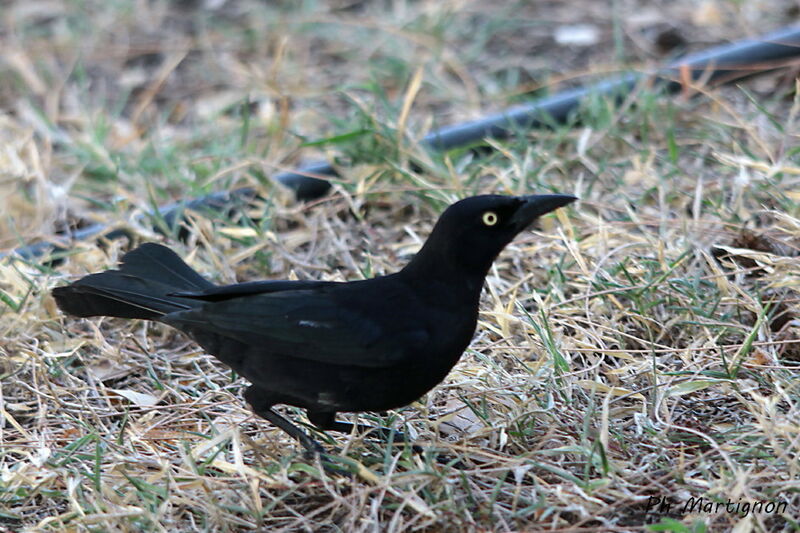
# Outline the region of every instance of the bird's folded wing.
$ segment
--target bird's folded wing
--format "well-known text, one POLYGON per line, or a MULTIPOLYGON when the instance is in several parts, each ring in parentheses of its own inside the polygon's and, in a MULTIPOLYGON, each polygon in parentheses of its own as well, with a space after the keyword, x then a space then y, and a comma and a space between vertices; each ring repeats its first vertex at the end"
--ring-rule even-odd
POLYGON ((244 296, 277 292, 313 289, 336 284, 338 282, 295 280, 262 280, 219 286, 215 286, 196 291, 183 291, 172 293, 174 296, 212 302, 227 300, 244 296))
POLYGON ((388 367, 406 358, 423 352, 430 335, 421 320, 393 320, 391 309, 367 309, 362 306, 335 300, 320 291, 308 290, 290 290, 290 291, 254 295, 207 303, 194 309, 178 312, 164 317, 163 321, 180 329, 181 325, 199 328, 260 348, 266 357, 290 357, 340 365, 368 367, 388 367))

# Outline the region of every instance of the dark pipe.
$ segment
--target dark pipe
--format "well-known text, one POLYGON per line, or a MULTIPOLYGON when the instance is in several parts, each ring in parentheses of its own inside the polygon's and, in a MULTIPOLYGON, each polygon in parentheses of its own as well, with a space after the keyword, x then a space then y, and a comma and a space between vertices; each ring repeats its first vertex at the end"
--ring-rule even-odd
MULTIPOLYGON (((620 95, 631 89, 646 76, 651 76, 672 93, 683 87, 680 81, 685 71, 694 81, 706 78, 710 82, 727 82, 781 67, 787 59, 800 56, 800 26, 791 26, 757 38, 719 46, 681 58, 650 74, 629 74, 600 82, 590 87, 571 89, 533 103, 514 107, 482 119, 442 128, 427 135, 421 142, 430 148, 443 151, 477 142, 488 137, 503 138, 515 130, 545 126, 545 116, 549 122, 563 123, 587 95, 620 95)), ((315 162, 296 171, 279 173, 272 178, 292 189, 299 201, 320 198, 331 188, 329 182, 312 176, 326 175, 337 176, 334 168, 328 162, 315 162)), ((162 207, 158 210, 167 222, 173 224, 185 208, 197 210, 203 208, 218 211, 231 206, 227 203, 230 198, 252 198, 256 193, 251 187, 228 192, 216 193, 187 202, 179 202, 162 207)), ((68 238, 42 242, 20 248, 10 252, 24 258, 37 256, 54 247, 62 248, 72 240, 89 238, 102 232, 106 226, 94 225, 75 232, 68 238)), ((115 231, 106 238, 116 238, 125 232, 115 231)), ((1 259, 10 253, 2 252, 1 259)))
MULTIPOLYGON (((675 92, 681 88, 681 70, 685 69, 694 82, 706 76, 709 82, 730 81, 783 66, 783 60, 800 56, 800 26, 791 26, 766 35, 757 39, 749 39, 730 44, 722 45, 700 52, 685 56, 650 74, 630 74, 604 81, 592 86, 569 90, 477 120, 442 128, 427 135, 421 143, 435 149, 443 151, 477 142, 487 137, 500 138, 507 136, 512 130, 541 127, 545 118, 556 123, 563 123, 588 95, 604 95, 623 94, 634 87, 641 79, 648 75, 663 83, 668 91, 675 92)), ((329 185, 323 180, 303 175, 304 169, 295 173, 280 174, 274 178, 296 191, 298 200, 314 199, 327 192, 329 185), (307 195, 310 190, 320 195, 315 197, 307 195)), ((323 161, 312 165, 313 173, 336 176, 333 167, 323 161)))
MULTIPOLYGON (((160 207, 158 211, 141 215, 153 217, 161 216, 167 228, 158 228, 158 224, 153 224, 156 230, 163 233, 163 229, 174 229, 178 227, 186 210, 212 212, 230 211, 234 209, 236 205, 244 205, 257 197, 255 188, 243 187, 230 191, 217 192, 186 202, 174 202, 160 207)), ((24 259, 31 259, 41 255, 49 250, 62 251, 67 251, 72 242, 88 239, 104 232, 108 227, 103 224, 94 224, 71 232, 68 237, 56 236, 50 239, 19 248, 10 252, 0 252, 0 259, 12 254, 24 259)), ((113 240, 129 235, 129 230, 120 227, 103 234, 104 238, 113 240)))
POLYGON ((321 161, 307 165, 296 171, 283 172, 273 176, 273 179, 292 190, 295 194, 296 200, 303 201, 312 200, 323 196, 330 190, 330 185, 328 181, 311 176, 314 175, 320 175, 337 176, 336 172, 330 163, 326 161, 321 161))

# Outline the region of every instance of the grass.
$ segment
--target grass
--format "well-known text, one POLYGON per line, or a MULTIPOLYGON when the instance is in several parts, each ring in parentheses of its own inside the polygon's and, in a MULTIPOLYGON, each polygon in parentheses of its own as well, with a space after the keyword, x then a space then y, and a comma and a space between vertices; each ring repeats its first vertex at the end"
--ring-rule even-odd
MULTIPOLYGON (((584 16, 601 29, 601 43, 588 49, 553 45, 552 26, 576 22, 575 6, 436 2, 270 4, 225 2, 200 10, 187 3, 10 2, 0 39, 0 228, 0 244, 6 249, 99 222, 126 231, 130 239, 78 242, 58 260, 1 261, 0 275, 0 529, 31 531, 445 530, 790 531, 799 529, 798 408, 800 232, 797 87, 785 71, 724 88, 692 87, 698 98, 673 98, 640 86, 620 106, 602 98, 590 98, 580 112, 581 124, 520 133, 487 149, 430 154, 418 142, 432 128, 464 120, 631 64, 641 66, 657 54, 647 47, 649 24, 629 15, 621 1, 611 9, 586 2, 584 16), (137 241, 165 241, 209 278, 223 282, 263 278, 354 279, 395 271, 416 251, 442 208, 458 197, 487 192, 514 194, 533 191, 575 193, 582 202, 543 219, 538 230, 520 235, 501 256, 487 278, 475 340, 445 382, 414 404, 384 416, 361 414, 362 421, 396 427, 426 449, 421 454, 354 435, 332 436, 327 443, 356 472, 352 478, 327 477, 287 436, 251 414, 241 398, 246 383, 165 325, 110 319, 75 320, 58 313, 48 290, 80 275, 110 267, 137 241), (138 216, 162 204, 239 186, 256 186, 265 200, 235 213, 191 214, 181 235, 138 216), (342 172, 330 197, 300 206, 268 176, 319 157, 334 161, 342 172), (700 497, 705 502, 783 502, 780 512, 745 513, 716 506, 685 508, 700 497)), ((675 21, 693 47, 777 27, 792 7, 776 0, 761 10, 723 1, 646 6, 675 21)))

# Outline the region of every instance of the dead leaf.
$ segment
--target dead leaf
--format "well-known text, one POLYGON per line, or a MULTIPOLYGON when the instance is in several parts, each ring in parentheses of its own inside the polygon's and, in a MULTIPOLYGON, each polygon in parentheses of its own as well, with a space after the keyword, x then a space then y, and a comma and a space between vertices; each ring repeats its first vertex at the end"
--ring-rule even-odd
POLYGON ((471 435, 482 429, 484 425, 480 418, 465 403, 460 400, 451 400, 446 403, 445 409, 448 414, 438 420, 439 430, 449 436, 457 434, 464 436, 471 435))
POLYGON ((119 395, 130 401, 132 403, 138 406, 147 407, 156 405, 160 400, 158 397, 145 393, 122 389, 108 389, 109 391, 119 395))

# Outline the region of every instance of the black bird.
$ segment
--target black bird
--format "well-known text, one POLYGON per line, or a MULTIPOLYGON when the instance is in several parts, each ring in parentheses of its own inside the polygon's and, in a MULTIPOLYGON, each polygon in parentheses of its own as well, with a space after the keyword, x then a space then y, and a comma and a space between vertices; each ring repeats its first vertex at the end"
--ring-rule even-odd
POLYGON ((166 247, 149 242, 124 255, 119 269, 93 274, 51 292, 64 312, 81 317, 102 316, 155 320, 177 328, 252 383, 244 395, 254 412, 287 432, 311 452, 322 452, 322 447, 298 427, 272 409, 278 403, 306 408, 309 421, 322 430, 350 431, 352 424, 335 420, 336 412, 384 411, 410 404, 443 380, 469 344, 476 328, 479 299, 485 277, 494 259, 509 242, 538 217, 577 200, 571 195, 552 194, 513 197, 496 195, 470 197, 450 205, 440 217, 420 252, 398 273, 351 282, 269 280, 217 286, 203 278, 166 247))

